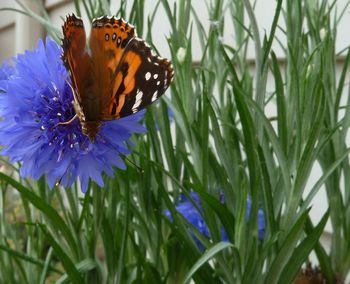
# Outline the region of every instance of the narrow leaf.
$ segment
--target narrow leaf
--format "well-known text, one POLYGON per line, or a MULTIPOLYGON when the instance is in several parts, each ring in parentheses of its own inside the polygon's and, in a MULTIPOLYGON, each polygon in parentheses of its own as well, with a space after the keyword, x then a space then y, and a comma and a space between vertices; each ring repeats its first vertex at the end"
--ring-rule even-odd
POLYGON ((188 283, 191 279, 192 277, 197 271, 199 269, 213 257, 218 253, 223 250, 230 247, 234 246, 230 243, 224 242, 220 242, 215 245, 205 252, 192 267, 188 273, 186 275, 182 283, 188 283))

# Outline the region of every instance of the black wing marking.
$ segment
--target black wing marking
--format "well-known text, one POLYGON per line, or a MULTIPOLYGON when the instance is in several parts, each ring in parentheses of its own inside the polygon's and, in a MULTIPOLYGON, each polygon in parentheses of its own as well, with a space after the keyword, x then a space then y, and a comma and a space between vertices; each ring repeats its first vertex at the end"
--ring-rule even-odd
POLYGON ((119 118, 127 116, 137 112, 149 105, 161 96, 169 86, 173 78, 174 74, 172 63, 168 60, 153 54, 149 46, 142 40, 138 38, 133 38, 126 47, 116 72, 117 73, 122 73, 123 79, 113 99, 114 101, 114 105, 110 114, 118 117, 119 118), (130 81, 124 80, 132 70, 134 63, 127 60, 124 60, 129 52, 135 53, 135 62, 141 57, 141 63, 138 67, 134 76, 134 81, 130 81), (119 99, 121 95, 126 96, 119 111, 118 110, 119 99), (130 92, 125 92, 131 86, 132 88, 130 92))

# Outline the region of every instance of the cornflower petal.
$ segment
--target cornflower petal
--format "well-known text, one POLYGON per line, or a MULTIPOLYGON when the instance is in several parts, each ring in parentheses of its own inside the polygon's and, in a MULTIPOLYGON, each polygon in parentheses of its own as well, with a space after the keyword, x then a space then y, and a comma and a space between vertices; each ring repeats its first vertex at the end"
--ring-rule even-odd
MULTIPOLYGON (((197 193, 191 192, 190 194, 196 206, 191 202, 188 198, 183 195, 181 196, 180 201, 176 207, 176 211, 179 213, 203 235, 208 238, 210 238, 210 233, 206 223, 202 216, 195 206, 202 210, 200 199, 197 193)), ((258 239, 263 241, 265 233, 265 218, 263 210, 259 208, 258 215, 258 239)), ((203 252, 204 247, 200 240, 191 232, 190 232, 199 249, 203 252)), ((251 204, 251 200, 248 198, 247 203, 246 219, 249 220, 250 216, 251 204)), ((221 231, 221 241, 229 241, 227 234, 224 228, 222 226, 221 231)), ((171 221, 173 221, 170 211, 168 209, 164 211, 164 215, 171 221)), ((224 195, 220 196, 220 201, 223 202, 224 200, 224 195)))

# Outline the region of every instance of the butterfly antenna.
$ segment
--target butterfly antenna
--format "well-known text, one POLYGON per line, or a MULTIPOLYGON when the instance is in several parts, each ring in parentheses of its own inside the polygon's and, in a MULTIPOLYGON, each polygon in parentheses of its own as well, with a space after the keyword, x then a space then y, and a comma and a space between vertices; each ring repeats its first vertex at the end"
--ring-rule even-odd
MULTIPOLYGON (((79 152, 76 152, 76 154, 67 167, 65 171, 60 178, 56 181, 55 186, 59 186, 60 185, 63 178, 68 172, 68 171, 72 165, 74 160, 79 156, 79 152)), ((81 146, 79 147, 84 148, 82 147, 86 145, 85 144, 88 139, 87 137, 83 142, 81 146)))
MULTIPOLYGON (((68 172, 68 171, 73 163, 72 161, 71 161, 64 172, 59 179, 58 178, 55 184, 55 186, 59 187, 58 186, 60 185, 63 178, 68 172)), ((78 155, 78 153, 77 153, 75 159, 78 155)))
POLYGON ((55 186, 58 187, 61 183, 62 179, 64 175, 62 175, 61 178, 56 181, 55 186))
POLYGON ((120 155, 127 161, 138 169, 138 171, 142 174, 144 173, 144 169, 143 168, 139 166, 125 155, 120 153, 121 152, 118 152, 119 154, 120 155))
POLYGON ((131 160, 124 154, 119 151, 113 144, 104 139, 103 139, 105 143, 108 143, 109 145, 110 146, 117 151, 118 154, 125 160, 132 165, 136 167, 138 171, 142 174, 144 173, 144 169, 131 160))

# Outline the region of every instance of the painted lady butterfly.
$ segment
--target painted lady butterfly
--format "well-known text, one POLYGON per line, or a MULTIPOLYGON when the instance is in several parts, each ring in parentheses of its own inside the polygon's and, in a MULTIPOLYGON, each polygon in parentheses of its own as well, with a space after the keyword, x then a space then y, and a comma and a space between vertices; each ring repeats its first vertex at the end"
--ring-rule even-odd
POLYGON ((149 105, 163 94, 171 82, 174 74, 172 65, 170 61, 154 55, 147 43, 136 36, 134 26, 114 17, 101 17, 93 21, 88 50, 86 44, 86 36, 83 21, 74 14, 67 16, 62 28, 64 37, 62 41, 63 53, 62 58, 67 68, 70 72, 74 97, 74 106, 77 114, 69 121, 61 124, 66 124, 78 117, 81 123, 82 132, 94 141, 102 122, 121 118, 135 113, 149 105))

